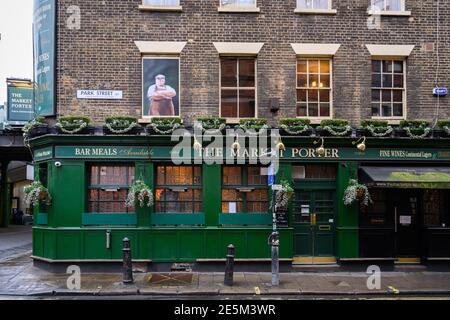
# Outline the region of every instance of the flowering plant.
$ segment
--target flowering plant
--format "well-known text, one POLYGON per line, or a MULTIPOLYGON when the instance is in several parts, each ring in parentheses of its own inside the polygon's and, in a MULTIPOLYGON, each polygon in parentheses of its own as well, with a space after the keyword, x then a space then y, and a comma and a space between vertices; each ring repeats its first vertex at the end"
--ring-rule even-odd
POLYGON ((87 117, 61 117, 55 126, 59 128, 63 133, 72 134, 78 133, 84 130, 84 129, 88 127, 91 122, 91 120, 87 117))
POLYGON ((130 132, 133 129, 139 127, 138 121, 136 118, 130 117, 110 117, 105 120, 105 127, 111 132, 115 134, 121 134, 130 132))
POLYGON ((217 134, 223 131, 226 127, 226 120, 225 118, 213 117, 198 117, 196 123, 195 121, 194 128, 197 129, 202 130, 202 132, 204 132, 208 131, 208 133, 213 134, 217 134))
POLYGON ((25 196, 25 201, 27 205, 28 206, 32 205, 34 206, 38 205, 40 201, 45 201, 47 205, 51 205, 51 196, 47 188, 44 187, 41 182, 37 181, 34 181, 31 185, 27 186, 24 188, 25 196))
POLYGON ((164 135, 173 133, 175 130, 181 127, 181 118, 167 117, 154 117, 156 118, 152 118, 151 122, 147 127, 147 128, 152 130, 157 133, 160 134, 164 135))
POLYGON ((282 189, 276 193, 275 208, 276 212, 279 208, 287 208, 288 204, 294 193, 294 190, 287 180, 283 180, 281 181, 282 189))
POLYGON ((133 207, 138 201, 141 208, 146 205, 149 207, 153 206, 154 200, 153 191, 141 180, 136 180, 133 184, 129 189, 125 203, 125 207, 133 207))
POLYGON ((352 179, 349 181, 349 185, 345 191, 344 196, 344 204, 347 206, 351 205, 356 201, 361 201, 363 205, 368 206, 372 201, 368 188, 363 184, 359 184, 356 179, 352 179))

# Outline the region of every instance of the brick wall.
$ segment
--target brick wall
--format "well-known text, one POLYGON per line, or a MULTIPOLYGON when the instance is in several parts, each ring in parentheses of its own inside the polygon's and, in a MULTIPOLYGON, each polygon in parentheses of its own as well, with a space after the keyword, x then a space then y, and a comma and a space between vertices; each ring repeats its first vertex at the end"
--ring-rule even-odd
MULTIPOLYGON (((381 29, 369 30, 367 26, 369 0, 333 0, 333 7, 338 10, 336 15, 295 15, 296 0, 257 0, 261 13, 218 13, 217 8, 219 0, 180 0, 184 12, 148 12, 137 10, 141 0, 105 0, 101 1, 83 0, 60 0, 59 4, 58 21, 58 37, 57 102, 59 115, 87 114, 99 123, 108 115, 129 115, 141 117, 142 78, 141 55, 133 41, 189 41, 181 55, 181 104, 183 117, 201 114, 217 115, 219 111, 219 56, 212 42, 265 42, 257 60, 259 116, 275 120, 280 117, 296 116, 296 56, 289 43, 337 43, 342 44, 333 61, 334 117, 349 119, 356 124, 361 119, 370 117, 371 56, 364 44, 412 44, 416 47, 408 59, 407 74, 407 112, 410 119, 432 119, 436 111, 437 100, 431 93, 435 83, 437 56, 436 46, 424 50, 425 44, 436 43, 436 0, 406 0, 407 10, 413 11, 411 17, 381 17, 381 29), (76 89, 111 89, 124 91, 124 100, 112 101, 76 100, 76 89), (67 7, 77 5, 81 10, 81 30, 71 30, 66 27, 67 7), (269 112, 269 98, 279 98, 281 110, 276 114, 269 112)), ((441 0, 440 53, 440 86, 450 86, 450 2, 441 0)), ((440 118, 450 118, 449 98, 440 98, 440 118)))

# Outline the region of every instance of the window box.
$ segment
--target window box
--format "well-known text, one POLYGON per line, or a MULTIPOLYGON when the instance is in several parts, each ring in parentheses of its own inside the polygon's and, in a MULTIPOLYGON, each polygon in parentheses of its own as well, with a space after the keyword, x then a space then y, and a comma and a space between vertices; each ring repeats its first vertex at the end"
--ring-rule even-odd
POLYGON ((82 220, 82 224, 86 226, 97 225, 137 225, 137 215, 134 213, 97 213, 99 214, 93 213, 83 213, 82 220))

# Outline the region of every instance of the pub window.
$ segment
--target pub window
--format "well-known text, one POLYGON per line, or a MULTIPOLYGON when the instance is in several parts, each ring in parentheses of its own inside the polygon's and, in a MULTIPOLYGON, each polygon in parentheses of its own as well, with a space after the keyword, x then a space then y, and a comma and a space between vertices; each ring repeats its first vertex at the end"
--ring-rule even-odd
POLYGON ((448 191, 444 190, 424 190, 422 203, 423 207, 423 211, 424 225, 429 227, 433 226, 437 226, 450 225, 450 216, 449 195, 448 191))
POLYGON ((252 166, 223 166, 222 183, 222 213, 267 213, 269 209, 269 203, 267 181, 267 176, 261 174, 262 167, 252 166))
POLYGON ((229 118, 251 118, 256 117, 257 113, 256 106, 256 59, 252 58, 221 58, 221 116, 229 118))
POLYGON ((178 0, 143 0, 143 5, 152 6, 171 7, 178 6, 180 5, 180 1, 178 0))
POLYGON ((128 208, 125 206, 125 202, 128 190, 130 186, 134 181, 134 167, 130 165, 91 165, 89 169, 90 174, 88 190, 89 190, 88 203, 88 213, 134 213, 135 208, 128 208))
POLYGON ((392 222, 386 218, 388 218, 387 207, 387 191, 382 189, 370 189, 370 193, 372 202, 369 206, 360 205, 360 225, 363 227, 382 227, 388 225, 392 222))
POLYGON ((315 164, 307 164, 303 166, 293 166, 292 171, 292 176, 294 180, 305 179, 316 179, 331 180, 335 180, 337 175, 337 168, 335 165, 315 164))
POLYGON ((300 9, 331 9, 331 0, 297 0, 297 8, 300 9))
POLYGON ((242 8, 255 8, 256 6, 256 0, 220 0, 220 5, 221 7, 230 8, 237 8, 235 7, 242 8))
POLYGON ((331 63, 331 59, 300 59, 297 64, 297 117, 304 117, 329 118, 331 114, 332 88, 331 63))
POLYGON ((202 176, 201 166, 184 166, 162 165, 158 165, 156 169, 155 207, 155 213, 187 213, 191 214, 203 212, 202 176))
POLYGON ((389 60, 372 60, 372 117, 391 118, 404 118, 404 113, 406 96, 405 83, 405 61, 389 60))

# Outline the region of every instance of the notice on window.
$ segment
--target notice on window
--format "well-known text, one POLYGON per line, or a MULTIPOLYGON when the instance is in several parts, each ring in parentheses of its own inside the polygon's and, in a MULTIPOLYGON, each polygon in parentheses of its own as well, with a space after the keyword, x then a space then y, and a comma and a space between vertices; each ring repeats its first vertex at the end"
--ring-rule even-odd
POLYGON ((229 213, 237 213, 237 203, 235 202, 230 202, 229 205, 229 213))
POLYGON ((308 214, 310 213, 310 209, 309 205, 302 205, 301 208, 301 213, 304 214, 308 214))
POLYGON ((403 225, 411 225, 412 222, 411 217, 412 216, 400 216, 400 224, 403 225))

